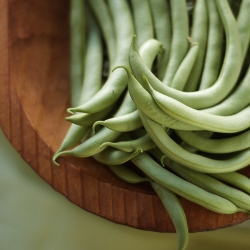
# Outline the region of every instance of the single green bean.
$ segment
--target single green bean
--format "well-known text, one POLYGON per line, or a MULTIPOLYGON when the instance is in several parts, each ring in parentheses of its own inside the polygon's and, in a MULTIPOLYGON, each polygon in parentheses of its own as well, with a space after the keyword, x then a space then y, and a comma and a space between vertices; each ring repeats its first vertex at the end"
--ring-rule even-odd
POLYGON ((105 1, 99 0, 94 1, 90 0, 87 0, 93 12, 97 19, 104 38, 105 44, 107 48, 109 62, 109 66, 110 70, 113 68, 116 56, 116 39, 115 35, 114 26, 108 7, 105 1))
POLYGON ((115 148, 121 151, 128 152, 134 152, 139 150, 139 149, 143 152, 151 149, 157 146, 155 144, 152 140, 148 134, 146 134, 136 139, 132 139, 129 135, 127 139, 128 140, 124 140, 115 142, 106 142, 104 143, 100 146, 101 148, 111 147, 115 148))
POLYGON ((97 125, 101 125, 113 130, 120 132, 126 132, 134 130, 139 128, 143 126, 142 125, 138 112, 138 110, 136 110, 132 112, 119 117, 118 117, 107 119, 103 121, 97 121, 93 124, 92 129, 93 133, 94 132, 97 125))
POLYGON ((189 75, 187 82, 185 86, 184 91, 189 91, 189 92, 197 90, 203 70, 204 60, 205 60, 208 32, 208 17, 206 4, 206 0, 196 0, 193 15, 192 25, 191 32, 191 36, 194 41, 198 43, 199 47, 199 49, 197 57, 194 63, 194 68, 193 66, 191 72, 189 75))
POLYGON ((177 197, 174 192, 171 191, 166 188, 155 182, 151 182, 151 185, 158 196, 161 200, 171 219, 175 227, 177 235, 178 241, 178 250, 185 250, 188 243, 189 238, 187 221, 186 218, 185 213, 178 198, 177 197))
POLYGON ((85 12, 84 1, 74 0, 70 0, 70 28, 71 32, 70 37, 70 48, 71 56, 70 71, 71 93, 71 104, 74 106, 78 104, 82 87, 83 71, 83 59, 85 47, 85 27, 86 29, 85 22, 85 12))
POLYGON ((149 0, 150 4, 151 14, 152 12, 153 23, 156 39, 161 43, 164 49, 163 53, 159 54, 157 60, 157 77, 161 80, 163 79, 169 58, 171 41, 172 37, 170 14, 170 12, 169 1, 155 0, 149 0))
POLYGON ((250 10, 250 1, 248 0, 243 0, 241 3, 239 12, 237 18, 237 22, 240 36, 241 40, 242 54, 242 58, 244 59, 246 55, 250 40, 250 28, 249 30, 250 16, 249 14, 250 10))
POLYGON ((171 83, 178 68, 186 54, 188 50, 189 45, 187 39, 185 38, 189 35, 188 16, 187 12, 186 1, 184 0, 170 0, 170 4, 172 31, 172 37, 171 42, 170 53, 168 63, 163 80, 163 83, 169 86, 170 86, 171 83))
POLYGON ((224 100, 220 103, 212 107, 205 109, 201 110, 204 112, 213 114, 218 115, 229 116, 237 113, 248 106, 250 103, 249 97, 250 93, 250 83, 249 85, 250 79, 250 67, 248 67, 246 74, 243 79, 230 95, 224 100))
POLYGON ((97 22, 91 12, 87 16, 87 21, 86 19, 88 25, 87 30, 87 35, 86 48, 84 62, 84 70, 83 83, 80 96, 77 105, 84 103, 90 99, 101 89, 102 85, 102 79, 103 57, 103 48, 101 32, 98 26, 97 22))
POLYGON ((93 124, 94 123, 99 120, 107 117, 108 113, 109 115, 110 113, 114 107, 111 106, 102 111, 100 111, 96 113, 77 113, 68 117, 64 118, 68 121, 75 124, 82 126, 92 126, 93 124))
POLYGON ((109 165, 118 165, 127 162, 133 158, 137 155, 141 153, 142 151, 139 149, 133 152, 127 152, 121 151, 111 147, 107 147, 107 148, 93 155, 93 158, 98 161, 104 164, 109 165))
POLYGON ((151 181, 146 177, 142 177, 122 164, 118 165, 112 165, 108 166, 111 171, 121 179, 127 182, 136 184, 137 183, 151 181))
POLYGON ((206 53, 205 61, 200 83, 199 90, 202 90, 211 87, 216 81, 218 77, 221 66, 222 57, 223 33, 223 27, 221 19, 216 5, 215 0, 206 1, 207 6, 209 23, 208 26, 208 37, 206 53))
POLYGON ((148 40, 154 38, 153 22, 152 19, 150 11, 150 6, 148 0, 131 0, 132 10, 135 29, 136 34, 138 38, 137 42, 139 47, 148 40))

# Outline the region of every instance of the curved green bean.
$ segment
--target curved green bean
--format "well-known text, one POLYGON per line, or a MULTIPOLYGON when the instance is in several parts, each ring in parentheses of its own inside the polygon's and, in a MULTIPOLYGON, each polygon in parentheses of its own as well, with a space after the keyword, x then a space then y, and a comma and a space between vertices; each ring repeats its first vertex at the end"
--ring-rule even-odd
POLYGON ((97 121, 104 118, 111 112, 114 107, 112 106, 109 107, 102 111, 100 111, 96 113, 77 113, 68 117, 64 118, 68 121, 75 124, 82 126, 91 126, 97 121))
POLYGON ((155 144, 152 140, 148 134, 146 134, 136 139, 132 139, 129 135, 128 138, 128 140, 119 141, 115 142, 106 142, 104 143, 100 146, 101 148, 111 147, 115 148, 121 151, 128 152, 134 152, 140 149, 142 153, 143 152, 149 150, 157 146, 155 144))
POLYGON ((169 160, 165 159, 166 165, 173 171, 186 180, 209 192, 213 193, 222 197, 234 203, 238 207, 246 210, 250 210, 250 196, 243 192, 237 189, 231 187, 223 183, 208 175, 191 170, 181 166, 169 160))
POLYGON ((186 167, 199 172, 208 173, 224 173, 238 170, 247 166, 250 164, 250 149, 246 149, 239 152, 231 155, 231 157, 223 160, 218 160, 210 158, 189 152, 184 149, 170 138, 163 127, 147 117, 140 113, 140 117, 147 132, 160 150, 170 159, 175 162, 186 167))
POLYGON ((178 243, 178 250, 185 250, 188 243, 189 238, 188 231, 188 227, 186 217, 183 209, 178 198, 177 197, 174 193, 166 188, 155 182, 151 182, 151 185, 158 196, 161 200, 171 219, 175 227, 177 235, 178 243))
POLYGON ((240 189, 249 194, 250 194, 250 179, 246 176, 237 172, 230 172, 228 173, 208 174, 215 178, 230 184, 240 189))
POLYGON ((239 151, 245 149, 250 148, 250 130, 248 130, 240 134, 234 135, 236 136, 220 139, 215 139, 205 138, 194 132, 188 131, 183 131, 175 130, 176 134, 184 141, 191 146, 201 151, 211 153, 218 154, 229 153, 239 151))
POLYGON ((126 132, 134 130, 139 128, 143 126, 142 125, 138 112, 138 110, 136 110, 132 112, 119 117, 115 117, 102 121, 97 121, 93 124, 92 129, 93 133, 94 132, 97 125, 101 125, 113 130, 120 132, 126 132))
POLYGON ((93 158, 98 161, 104 164, 109 165, 117 165, 122 164, 130 160, 142 152, 141 149, 131 152, 127 152, 121 151, 111 147, 107 147, 107 148, 93 155, 93 158))
POLYGON ((121 179, 127 182, 132 183, 138 183, 148 181, 151 185, 158 196, 162 202, 168 213, 175 227, 177 235, 178 241, 178 249, 183 250, 185 249, 189 239, 188 234, 188 228, 186 219, 184 211, 177 196, 171 191, 146 177, 142 177, 134 172, 130 170, 123 165, 115 165, 113 166, 109 166, 110 170, 121 179))
POLYGON ((155 101, 160 108, 169 115, 176 119, 181 121, 184 123, 206 130, 216 132, 229 133, 233 133, 241 131, 250 127, 250 106, 247 107, 234 115, 228 116, 223 116, 206 113, 202 111, 191 108, 182 103, 155 90, 152 87, 145 77, 145 83, 146 81, 149 90, 155 101))
POLYGON ((174 119, 170 116, 169 116, 164 112, 160 109, 152 97, 142 86, 135 78, 130 71, 126 67, 122 66, 120 66, 120 67, 125 69, 127 73, 128 77, 128 90, 130 94, 132 99, 139 110, 140 110, 144 113, 150 118, 156 121, 162 125, 166 127, 182 130, 182 129, 187 130, 201 130, 195 126, 191 126, 174 119))
POLYGON ((224 100, 220 103, 212 107, 205 109, 201 110, 204 112, 219 115, 227 116, 235 114, 245 108, 250 104, 249 96, 250 92, 250 87, 249 83, 250 79, 250 67, 249 67, 243 79, 230 95, 224 100))
POLYGON ((146 177, 142 177, 122 164, 118 165, 110 165, 108 166, 111 171, 121 179, 127 182, 132 183, 137 183, 151 181, 146 177))
POLYGON ((181 196, 214 212, 226 214, 230 214, 238 212, 247 212, 243 209, 240 209, 231 202, 226 199, 219 196, 206 191, 196 186, 191 183, 186 181, 172 173, 166 169, 165 169, 153 160, 149 155, 145 153, 141 153, 130 160, 150 178, 157 183, 177 194, 181 196))

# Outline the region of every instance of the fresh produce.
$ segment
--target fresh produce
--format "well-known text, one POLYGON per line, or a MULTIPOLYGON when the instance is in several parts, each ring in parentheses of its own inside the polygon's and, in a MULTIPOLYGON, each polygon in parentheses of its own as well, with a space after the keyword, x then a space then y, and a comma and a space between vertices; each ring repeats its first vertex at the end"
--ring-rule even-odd
POLYGON ((239 212, 250 213, 250 179, 237 171, 250 165, 250 144, 249 140, 250 118, 250 69, 249 65, 250 19, 250 0, 241 0, 237 6, 234 1, 220 0, 198 0, 194 1, 176 0, 106 0, 71 0, 71 56, 72 107, 67 108, 70 116, 65 118, 72 124, 61 146, 53 157, 53 162, 58 165, 57 158, 64 156, 91 157, 104 164, 121 179, 131 183, 148 182, 161 200, 175 226, 178 240, 178 249, 185 249, 188 242, 188 227, 184 211, 177 196, 183 197, 208 209, 217 213, 228 214, 239 212), (128 161, 137 169, 136 173, 123 164, 128 161))

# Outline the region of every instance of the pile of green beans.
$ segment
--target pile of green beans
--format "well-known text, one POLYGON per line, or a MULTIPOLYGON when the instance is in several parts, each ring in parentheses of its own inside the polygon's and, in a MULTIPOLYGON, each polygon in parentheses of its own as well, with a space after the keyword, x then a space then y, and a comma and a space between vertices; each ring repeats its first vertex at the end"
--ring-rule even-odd
POLYGON ((184 211, 177 196, 181 196, 214 212, 224 214, 242 212, 250 214, 250 179, 238 171, 250 165, 250 68, 249 64, 250 22, 250 0, 241 0, 236 11, 234 1, 220 0, 198 0, 194 1, 178 0, 95 0, 71 0, 71 61, 72 107, 68 108, 69 116, 65 119, 72 124, 60 147, 53 157, 53 162, 58 165, 57 159, 64 156, 91 157, 104 164, 121 179, 130 183, 148 182, 161 200, 175 226, 178 240, 178 250, 184 250, 188 243, 188 226, 184 211), (128 169, 124 163, 130 161, 132 168, 128 169))

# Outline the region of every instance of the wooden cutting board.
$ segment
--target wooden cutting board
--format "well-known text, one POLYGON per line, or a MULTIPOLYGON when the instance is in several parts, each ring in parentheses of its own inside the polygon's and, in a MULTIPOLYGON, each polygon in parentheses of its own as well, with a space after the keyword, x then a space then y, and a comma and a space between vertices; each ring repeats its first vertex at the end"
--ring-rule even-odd
MULTIPOLYGON (((70 124, 65 121, 66 109, 69 105, 70 88, 69 79, 69 0, 0 0, 0 125, 9 140, 29 165, 47 182, 56 190, 66 196, 70 201, 84 209, 114 222, 141 229, 162 232, 175 232, 173 224, 159 199, 148 185, 144 184, 136 185, 131 185, 120 180, 103 165, 90 158, 82 159, 63 158, 59 159, 60 167, 55 166, 51 161, 52 156, 60 144, 70 124)), ((249 218, 246 214, 240 213, 229 215, 222 215, 212 212, 184 199, 180 198, 186 214, 190 232, 211 230, 237 224, 249 218)), ((249 169, 244 172, 249 175, 249 169)))

